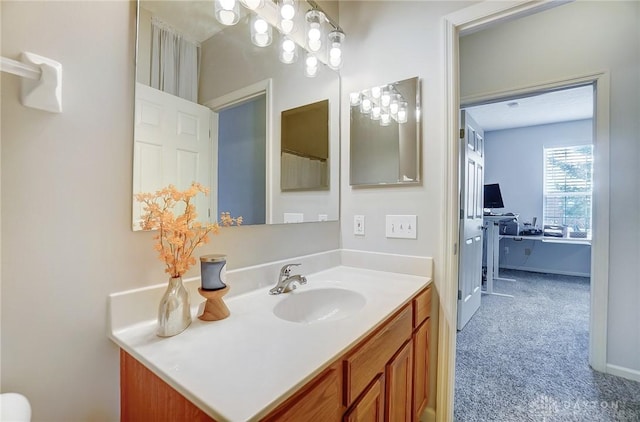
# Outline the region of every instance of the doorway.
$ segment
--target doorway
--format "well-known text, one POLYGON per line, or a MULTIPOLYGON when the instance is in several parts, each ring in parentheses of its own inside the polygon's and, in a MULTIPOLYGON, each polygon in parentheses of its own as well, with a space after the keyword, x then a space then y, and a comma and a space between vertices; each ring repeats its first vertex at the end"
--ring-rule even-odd
MULTIPOLYGON (((445 93, 445 112, 446 142, 444 148, 444 183, 443 196, 444 212, 442 230, 443 245, 440 252, 443 264, 442 277, 449 282, 444 285, 440 292, 439 346, 436 408, 440 409, 438 419, 449 420, 453 418, 453 406, 456 332, 455 319, 457 304, 458 259, 457 253, 459 210, 458 168, 459 148, 458 144, 459 126, 458 116, 460 105, 458 71, 458 50, 460 33, 476 30, 527 14, 533 14, 551 7, 549 3, 533 2, 511 3, 507 4, 487 2, 447 15, 444 20, 445 35, 444 40, 445 59, 442 68, 445 86, 452 87, 445 93)), ((589 354, 590 365, 595 369, 603 372, 606 368, 606 340, 609 240, 608 235, 609 213, 609 75, 606 71, 576 76, 561 77, 531 85, 517 87, 503 92, 497 91, 466 99, 480 102, 490 98, 494 99, 508 95, 516 95, 542 90, 551 90, 566 86, 593 83, 597 92, 594 144, 597 150, 594 165, 594 174, 599 174, 593 206, 594 211, 593 236, 599 240, 592 245, 591 292, 589 354)))
MULTIPOLYGON (((573 393, 591 399, 589 387, 593 376, 588 365, 588 355, 591 219, 593 112, 593 84, 563 88, 551 92, 533 93, 525 97, 511 97, 476 105, 464 105, 462 116, 469 115, 475 124, 473 131, 482 135, 484 186, 499 189, 498 200, 487 195, 484 202, 484 226, 489 238, 485 244, 486 257, 481 305, 469 323, 457 334, 456 359, 455 420, 473 420, 486 417, 485 403, 493 400, 492 413, 499 420, 522 420, 543 410, 538 408, 541 401, 559 403, 568 402, 573 393), (563 383, 564 389, 555 388, 558 372, 572 373, 571 380, 563 383), (550 227, 565 228, 558 233, 550 227)), ((460 276, 475 272, 480 279, 480 263, 470 270, 468 261, 462 259, 464 252, 461 238, 460 276)), ((469 141, 461 144, 461 162, 469 149, 469 141)), ((465 178, 461 177, 462 199, 467 198, 465 178)), ((466 305, 459 300, 459 310, 466 305)))

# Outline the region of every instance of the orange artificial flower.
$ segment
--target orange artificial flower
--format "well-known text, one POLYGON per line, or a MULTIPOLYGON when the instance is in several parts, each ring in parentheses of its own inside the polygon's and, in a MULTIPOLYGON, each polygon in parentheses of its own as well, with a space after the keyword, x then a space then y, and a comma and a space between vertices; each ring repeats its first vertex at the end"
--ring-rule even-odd
POLYGON ((193 182, 190 188, 184 191, 179 191, 172 184, 153 193, 140 193, 135 195, 136 200, 144 204, 141 226, 143 230, 159 230, 154 237, 158 242, 153 246, 159 253, 159 258, 167 264, 165 271, 173 277, 181 277, 196 261, 192 254, 196 247, 208 242, 208 233, 218 234, 220 226, 241 225, 242 217, 232 218, 228 212, 221 213, 220 221, 204 225, 196 220, 197 215, 195 205, 190 202, 199 192, 208 195, 208 188, 203 187, 200 183, 193 182), (184 208, 183 214, 175 215, 174 209, 180 203, 184 208))

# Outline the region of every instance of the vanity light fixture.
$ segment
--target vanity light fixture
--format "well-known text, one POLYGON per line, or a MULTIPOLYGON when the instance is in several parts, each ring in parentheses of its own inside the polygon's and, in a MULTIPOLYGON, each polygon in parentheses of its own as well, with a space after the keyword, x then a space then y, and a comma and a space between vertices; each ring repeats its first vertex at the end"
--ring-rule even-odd
POLYGON ((235 25, 239 20, 239 8, 238 1, 234 0, 215 0, 215 4, 214 7, 216 19, 222 24, 228 26, 235 25))
POLYGON ((318 62, 321 60, 334 70, 339 70, 343 63, 343 46, 345 35, 341 28, 328 16, 324 12, 314 0, 305 0, 311 7, 303 17, 298 14, 298 2, 303 0, 269 0, 269 4, 265 4, 265 0, 215 0, 215 16, 221 24, 228 25, 233 25, 239 21, 239 2, 247 9, 253 12, 250 19, 251 42, 258 47, 265 47, 271 44, 273 39, 273 27, 277 28, 281 34, 279 54, 279 60, 287 65, 297 61, 299 46, 308 52, 305 61, 305 75, 309 77, 315 77, 319 70, 318 62), (306 28, 305 35, 291 36, 297 26, 296 21, 306 28))
MULTIPOLYGON (((408 119, 408 104, 404 97, 395 89, 394 85, 385 85, 381 86, 375 86, 361 92, 354 92, 349 94, 350 107, 359 107, 359 111, 364 115, 368 115, 371 120, 378 121, 381 126, 386 126, 390 125, 392 120, 400 124, 407 123, 408 119)), ((418 115, 419 111, 417 108, 416 112, 418 115)))
POLYGON ((258 15, 253 15, 251 22, 251 40, 253 44, 259 47, 265 47, 271 44, 272 40, 272 29, 266 20, 258 15))

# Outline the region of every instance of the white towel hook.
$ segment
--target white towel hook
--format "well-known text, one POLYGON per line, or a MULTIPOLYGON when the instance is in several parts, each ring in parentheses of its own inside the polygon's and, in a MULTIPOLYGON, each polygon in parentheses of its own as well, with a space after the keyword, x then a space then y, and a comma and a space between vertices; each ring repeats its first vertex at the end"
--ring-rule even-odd
POLYGON ((24 52, 21 57, 21 62, 10 59, 4 57, 0 57, 0 71, 11 73, 23 78, 22 82, 21 101, 24 106, 30 107, 56 113, 62 112, 62 65, 58 62, 32 53, 24 52))

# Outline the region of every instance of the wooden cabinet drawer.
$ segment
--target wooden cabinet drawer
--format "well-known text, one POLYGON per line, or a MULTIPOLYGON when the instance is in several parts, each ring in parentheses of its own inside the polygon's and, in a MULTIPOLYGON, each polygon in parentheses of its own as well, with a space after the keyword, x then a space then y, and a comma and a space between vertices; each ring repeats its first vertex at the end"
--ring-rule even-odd
POLYGON ((413 302, 413 327, 415 328, 419 326, 423 321, 430 317, 431 307, 431 285, 425 291, 416 296, 413 302))
POLYGON ((395 354, 405 341, 411 337, 412 331, 412 306, 407 306, 378 331, 345 358, 345 405, 349 406, 364 390, 395 354))

